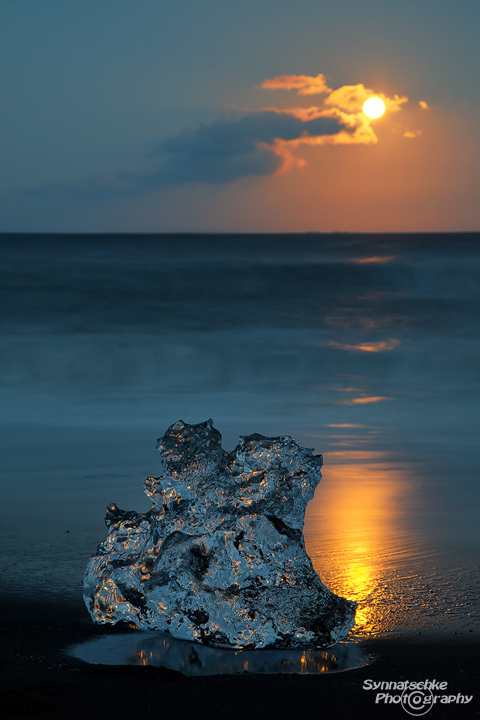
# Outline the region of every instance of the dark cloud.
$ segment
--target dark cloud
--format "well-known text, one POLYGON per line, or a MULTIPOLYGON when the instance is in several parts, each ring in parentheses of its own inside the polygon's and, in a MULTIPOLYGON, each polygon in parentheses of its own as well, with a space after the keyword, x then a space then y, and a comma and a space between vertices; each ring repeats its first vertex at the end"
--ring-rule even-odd
POLYGON ((171 183, 197 182, 220 183, 228 182, 244 176, 259 176, 273 174, 282 164, 284 160, 269 147, 276 140, 291 141, 303 137, 334 135, 346 129, 338 118, 330 117, 318 117, 304 121, 291 113, 264 110, 240 116, 218 119, 195 129, 185 131, 160 143, 155 149, 155 154, 169 155, 158 171, 137 180, 142 187, 152 188, 171 183))
POLYGON ((240 114, 235 112, 193 129, 186 130, 159 143, 150 154, 157 164, 157 169, 149 173, 123 172, 67 183, 54 183, 38 188, 24 188, 22 192, 37 195, 53 194, 59 197, 81 195, 102 200, 109 197, 134 195, 169 185, 193 182, 218 184, 230 182, 242 177, 271 175, 284 165, 288 154, 280 147, 314 138, 334 137, 343 131, 351 134, 353 129, 343 123, 339 117, 320 116, 317 108, 313 114, 302 110, 280 111, 269 109, 240 114))

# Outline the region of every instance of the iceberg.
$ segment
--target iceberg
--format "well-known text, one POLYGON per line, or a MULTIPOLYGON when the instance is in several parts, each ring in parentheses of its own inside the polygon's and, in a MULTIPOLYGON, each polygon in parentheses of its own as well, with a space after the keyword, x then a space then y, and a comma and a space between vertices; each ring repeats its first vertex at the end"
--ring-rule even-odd
POLYGON ((227 647, 248 650, 262 648, 327 648, 345 637, 354 624, 356 604, 332 593, 319 579, 305 550, 303 531, 305 509, 321 478, 322 456, 300 446, 290 436, 271 437, 255 434, 243 437, 231 453, 222 449, 221 435, 210 420, 193 426, 180 420, 168 428, 157 444, 165 473, 158 478, 150 477, 145 481, 145 491, 153 503, 150 511, 144 514, 121 510, 113 503, 106 508, 107 537, 87 564, 84 583, 84 600, 93 621, 109 625, 124 621, 137 628, 169 632, 173 637, 216 647, 227 647))

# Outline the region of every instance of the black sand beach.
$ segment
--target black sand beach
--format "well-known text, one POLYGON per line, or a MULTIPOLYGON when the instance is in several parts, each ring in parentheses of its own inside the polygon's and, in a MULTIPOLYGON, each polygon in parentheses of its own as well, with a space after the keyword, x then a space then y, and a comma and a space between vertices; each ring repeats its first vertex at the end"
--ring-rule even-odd
POLYGON ((91 718, 167 718, 174 720, 187 717, 193 720, 236 718, 318 718, 327 716, 341 718, 406 718, 409 714, 398 704, 375 703, 375 692, 362 689, 365 681, 413 681, 434 680, 448 683, 447 689, 438 694, 474 696, 467 705, 454 702, 433 705, 427 716, 440 719, 474 718, 479 715, 479 637, 473 633, 420 634, 377 638, 362 643, 363 648, 373 657, 369 666, 336 674, 314 675, 221 675, 204 678, 189 678, 177 672, 156 667, 91 665, 78 661, 64 652, 67 647, 106 633, 125 632, 126 628, 106 628, 93 625, 80 598, 77 602, 48 601, 39 597, 23 598, 5 595, 0 601, 2 694, 0 701, 0 718, 39 717, 63 720, 91 718))
POLYGON ((0 245, 5 304, 0 314, 0 389, 5 410, 0 438, 2 444, 0 577, 1 675, 0 718, 36 717, 60 719, 229 718, 407 718, 401 705, 375 703, 375 691, 362 689, 364 681, 446 681, 448 696, 474 696, 468 704, 436 704, 425 714, 430 718, 473 718, 478 716, 479 644, 479 438, 480 235, 349 235, 341 236, 2 236, 0 245), (224 436, 223 448, 233 450, 240 435, 258 432, 270 437, 287 434, 324 456, 323 479, 307 509, 304 540, 316 572, 332 591, 358 603, 356 638, 373 658, 371 665, 333 675, 231 675, 190 678, 156 667, 89 665, 66 654, 66 647, 127 628, 94 626, 82 601, 82 578, 89 557, 105 536, 103 509, 114 501, 120 508, 149 511, 142 480, 161 471, 155 440, 175 421, 202 422, 211 416, 224 436))

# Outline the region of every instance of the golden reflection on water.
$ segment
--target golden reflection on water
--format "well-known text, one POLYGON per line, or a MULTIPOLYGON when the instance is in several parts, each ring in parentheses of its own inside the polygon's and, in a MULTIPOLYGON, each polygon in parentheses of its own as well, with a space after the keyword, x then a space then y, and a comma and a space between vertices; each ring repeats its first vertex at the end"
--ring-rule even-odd
MULTIPOLYGON (((365 663, 366 656, 353 647, 345 643, 326 650, 315 649, 309 650, 273 650, 251 651, 213 648, 181 641, 162 633, 157 633, 154 637, 135 643, 135 636, 130 636, 131 642, 123 659, 127 664, 165 666, 182 672, 187 675, 203 675, 223 673, 289 673, 312 674, 333 672, 359 666, 365 663)), ((123 651, 126 643, 121 635, 116 638, 121 641, 123 651)))
POLYGON ((404 562, 412 538, 406 523, 409 507, 414 506, 413 484, 406 464, 402 466, 389 462, 385 453, 364 451, 339 451, 327 454, 322 474, 323 478, 307 510, 305 533, 306 546, 316 571, 331 590, 358 603, 355 630, 364 633, 377 632, 385 627, 386 607, 395 603, 392 589, 388 581, 396 564, 404 562))

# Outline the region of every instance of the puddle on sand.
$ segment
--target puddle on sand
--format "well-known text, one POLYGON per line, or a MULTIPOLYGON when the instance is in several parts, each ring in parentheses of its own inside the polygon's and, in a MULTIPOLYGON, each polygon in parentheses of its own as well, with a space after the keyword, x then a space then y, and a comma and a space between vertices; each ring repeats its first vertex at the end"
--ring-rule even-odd
POLYGON ((188 676, 202 676, 222 674, 253 673, 262 673, 269 674, 284 673, 314 674, 339 672, 363 666, 370 662, 370 657, 356 644, 341 642, 327 649, 286 649, 238 650, 208 647, 199 644, 177 639, 163 632, 140 632, 105 636, 69 648, 68 653, 83 661, 94 664, 151 666, 164 667, 181 672, 188 676))

